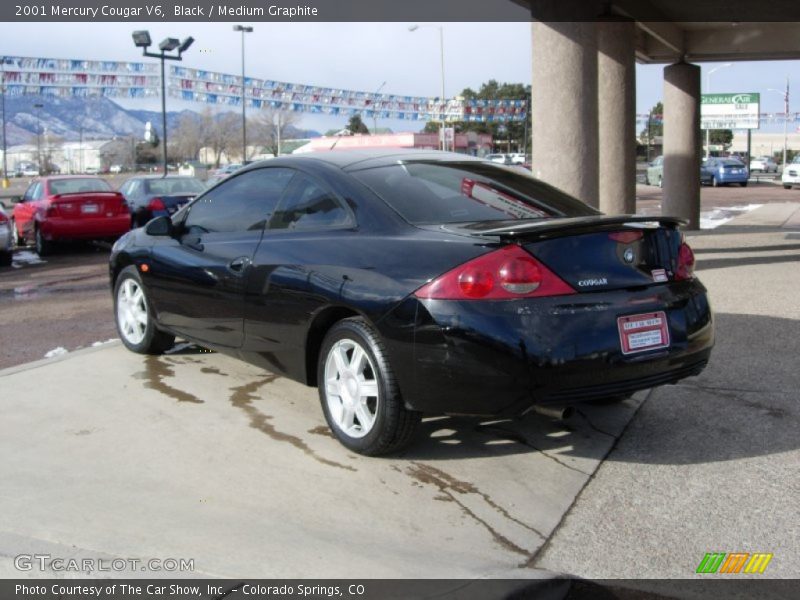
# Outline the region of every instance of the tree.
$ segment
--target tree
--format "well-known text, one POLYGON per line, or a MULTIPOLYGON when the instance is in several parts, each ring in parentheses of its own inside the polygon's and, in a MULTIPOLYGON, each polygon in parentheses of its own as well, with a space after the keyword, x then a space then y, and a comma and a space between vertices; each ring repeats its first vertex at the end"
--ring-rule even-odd
MULTIPOLYGON (((527 149, 526 132, 530 133, 531 115, 530 105, 531 101, 531 86, 520 83, 500 83, 492 79, 482 84, 478 92, 466 87, 460 95, 466 100, 496 100, 500 99, 519 100, 525 100, 527 104, 527 121, 487 122, 473 122, 467 121, 451 122, 447 125, 454 127, 456 133, 469 132, 486 133, 491 134, 494 140, 508 140, 510 144, 515 145, 520 152, 527 149)), ((442 122, 429 121, 423 130, 428 133, 438 133, 442 122)))
POLYGON ((252 127, 253 133, 253 138, 258 140, 264 145, 264 151, 272 154, 277 157, 281 151, 281 140, 286 140, 289 129, 300 119, 300 114, 283 108, 279 109, 268 107, 261 110, 254 119, 252 127))
POLYGON ((648 120, 640 134, 640 139, 642 143, 648 146, 653 143, 655 137, 663 137, 663 102, 659 102, 652 107, 648 115, 648 120))
POLYGON ((361 118, 360 114, 354 114, 349 120, 347 125, 347 129, 353 134, 369 134, 370 132, 367 126, 363 122, 361 118))
POLYGON ((208 107, 201 115, 200 126, 205 133, 205 147, 210 148, 213 154, 213 162, 215 166, 219 167, 223 153, 227 153, 232 149, 236 149, 241 142, 241 122, 239 116, 232 112, 214 113, 208 107))
POLYGON ((208 132, 203 125, 203 117, 193 113, 184 113, 179 118, 175 127, 170 133, 170 150, 179 157, 180 161, 192 160, 196 160, 202 148, 208 145, 208 132))
POLYGON ((716 145, 721 145, 727 148, 732 142, 733 138, 733 131, 729 129, 723 129, 719 130, 710 130, 710 143, 716 145))

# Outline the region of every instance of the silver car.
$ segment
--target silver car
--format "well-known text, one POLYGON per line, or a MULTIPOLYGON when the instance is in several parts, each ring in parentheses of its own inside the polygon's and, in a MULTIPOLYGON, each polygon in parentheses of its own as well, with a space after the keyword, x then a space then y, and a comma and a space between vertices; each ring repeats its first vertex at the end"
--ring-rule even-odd
POLYGON ((768 173, 770 172, 777 173, 778 167, 777 163, 769 156, 762 156, 751 159, 750 164, 750 171, 754 172, 758 171, 768 173))
POLYGON ((12 264, 13 239, 8 216, 0 205, 0 266, 8 266, 12 264))

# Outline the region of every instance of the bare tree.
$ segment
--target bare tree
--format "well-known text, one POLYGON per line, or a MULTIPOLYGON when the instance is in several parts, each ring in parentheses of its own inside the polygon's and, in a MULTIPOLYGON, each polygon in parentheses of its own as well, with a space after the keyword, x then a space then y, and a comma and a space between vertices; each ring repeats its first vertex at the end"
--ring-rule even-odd
MULTIPOLYGON (((202 148, 208 145, 208 130, 203 125, 204 117, 193 113, 181 115, 174 130, 170 132, 170 142, 171 150, 183 160, 196 160, 202 148)), ((210 113, 210 110, 206 109, 210 113)))
POLYGON ((283 109, 278 109, 267 107, 259 112, 253 121, 254 125, 254 138, 262 141, 265 151, 271 153, 275 156, 280 155, 281 145, 281 140, 285 139, 288 128, 298 122, 300 118, 299 113, 283 109))
POLYGON ((214 155, 214 165, 219 167, 222 155, 232 149, 236 149, 241 140, 241 124, 239 116, 232 112, 214 113, 207 109, 202 113, 200 125, 206 136, 205 141, 205 146, 211 148, 214 155))

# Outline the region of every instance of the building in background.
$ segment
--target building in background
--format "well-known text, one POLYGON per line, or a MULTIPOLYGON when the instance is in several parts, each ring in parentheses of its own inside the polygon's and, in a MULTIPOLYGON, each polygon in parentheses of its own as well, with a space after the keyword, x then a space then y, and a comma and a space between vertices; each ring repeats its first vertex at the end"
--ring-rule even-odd
MULTIPOLYGON (((327 151, 334 147, 338 150, 343 149, 371 149, 384 148, 437 150, 439 146, 439 133, 409 133, 398 133, 371 135, 348 135, 314 138, 304 145, 296 149, 293 153, 327 151)), ((476 156, 482 156, 492 152, 492 135, 472 132, 455 134, 453 151, 476 156)))

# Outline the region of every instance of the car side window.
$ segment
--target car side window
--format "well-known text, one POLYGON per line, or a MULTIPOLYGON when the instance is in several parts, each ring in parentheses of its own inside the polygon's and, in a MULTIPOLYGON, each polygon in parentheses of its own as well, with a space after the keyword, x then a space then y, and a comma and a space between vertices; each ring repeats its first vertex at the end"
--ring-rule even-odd
POLYGON ((233 176, 196 200, 190 206, 187 218, 184 222, 184 229, 189 233, 197 234, 210 233, 238 232, 262 229, 273 213, 284 191, 295 173, 292 169, 277 167, 266 167, 233 176))
MULTIPOLYGON (((36 182, 29 188, 30 194, 29 200, 34 201, 39 200, 42 195, 42 186, 41 182, 36 182)), ((26 195, 27 197, 27 192, 26 195)))
POLYGON ((332 191, 327 190, 307 175, 299 173, 292 182, 283 199, 279 208, 275 213, 268 228, 275 230, 285 229, 304 230, 339 228, 353 226, 354 223, 350 213, 345 206, 332 191))
POLYGON ((37 183, 33 183, 29 185, 29 186, 26 190, 22 198, 23 202, 27 202, 32 200, 33 198, 33 193, 37 183))

